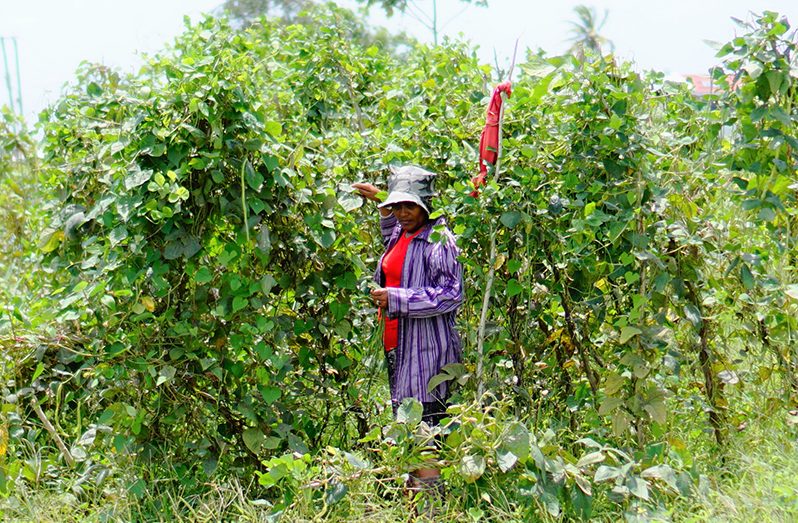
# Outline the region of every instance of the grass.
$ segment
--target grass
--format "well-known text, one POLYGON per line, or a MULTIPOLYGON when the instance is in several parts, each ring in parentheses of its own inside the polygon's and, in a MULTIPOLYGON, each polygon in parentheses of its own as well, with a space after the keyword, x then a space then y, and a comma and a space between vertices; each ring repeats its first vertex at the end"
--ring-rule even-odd
POLYGON ((771 427, 765 429, 756 427, 736 439, 723 479, 709 478, 698 494, 703 509, 701 517, 706 521, 763 522, 789 522, 798 521, 798 442, 795 429, 774 423, 771 427))
POLYGON ((684 500, 672 508, 675 521, 696 522, 782 523, 798 521, 798 432, 789 415, 785 417, 777 415, 770 419, 763 415, 760 419, 730 437, 723 466, 701 477, 694 497, 689 500, 684 500))
MULTIPOLYGON (((208 483, 187 491, 176 479, 149 486, 138 496, 127 490, 122 476, 93 492, 74 492, 72 478, 62 477, 62 481, 41 482, 35 489, 29 482, 19 481, 10 496, 0 499, 0 520, 11 522, 31 522, 179 521, 206 522, 225 520, 250 522, 269 521, 270 504, 266 501, 250 499, 250 481, 243 478, 232 478, 224 483, 208 483)), ((789 417, 772 419, 762 416, 744 430, 731 434, 725 460, 717 469, 705 471, 693 496, 688 499, 681 498, 668 507, 671 521, 694 522, 745 522, 770 523, 798 521, 798 430, 789 417)), ((379 484, 369 475, 349 483, 347 493, 339 503, 319 509, 317 503, 301 499, 278 519, 283 522, 354 521, 365 523, 411 522, 414 509, 397 482, 379 484)), ((497 482, 483 491, 469 490, 470 503, 465 503, 465 491, 451 491, 444 503, 436 503, 435 521, 479 521, 508 523, 522 520, 512 496, 507 496, 497 482), (479 508, 468 510, 477 496, 479 508)), ((623 509, 605 504, 592 520, 615 521, 623 519, 623 509)), ((430 521, 422 515, 416 521, 430 521)))

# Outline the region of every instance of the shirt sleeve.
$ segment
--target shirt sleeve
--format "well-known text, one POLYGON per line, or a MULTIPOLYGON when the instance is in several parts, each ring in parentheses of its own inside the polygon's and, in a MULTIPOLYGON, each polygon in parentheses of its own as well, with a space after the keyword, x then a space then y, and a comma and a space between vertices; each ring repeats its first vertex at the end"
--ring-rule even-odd
POLYGON ((380 227, 383 244, 384 247, 387 247, 391 239, 398 224, 397 218, 391 213, 386 217, 380 216, 380 227))
POLYGON ((405 288, 388 288, 388 317, 394 317, 424 318, 443 314, 456 310, 462 302, 462 267, 457 258, 458 250, 451 235, 445 243, 435 243, 430 250, 429 269, 430 286, 405 288))

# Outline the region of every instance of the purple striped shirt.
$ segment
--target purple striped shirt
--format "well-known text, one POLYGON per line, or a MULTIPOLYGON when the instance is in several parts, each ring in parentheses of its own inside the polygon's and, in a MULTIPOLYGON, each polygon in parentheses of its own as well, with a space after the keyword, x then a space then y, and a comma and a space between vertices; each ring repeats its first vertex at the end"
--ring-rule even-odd
MULTIPOLYGON (((422 402, 444 400, 448 394, 448 382, 443 383, 431 392, 426 389, 430 378, 440 373, 445 365, 461 361, 461 343, 455 328, 455 316, 462 300, 462 268, 457 258, 459 252, 452 233, 444 226, 442 241, 431 241, 430 236, 434 225, 444 225, 443 219, 426 224, 420 233, 410 242, 402 269, 401 286, 388 289, 388 316, 399 320, 395 375, 396 383, 391 393, 393 401, 397 403, 410 396, 422 402)), ((401 227, 393 215, 379 218, 385 253, 390 250, 402 234, 401 227)), ((375 279, 380 285, 384 284, 381 270, 383 254, 378 264, 375 279)))

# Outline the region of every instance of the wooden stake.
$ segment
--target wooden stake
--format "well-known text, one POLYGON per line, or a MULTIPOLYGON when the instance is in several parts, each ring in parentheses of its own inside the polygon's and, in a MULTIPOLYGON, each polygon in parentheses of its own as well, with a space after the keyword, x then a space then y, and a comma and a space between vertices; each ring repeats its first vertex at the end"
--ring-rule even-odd
POLYGON ((41 408, 35 395, 33 395, 31 399, 31 404, 37 416, 41 421, 44 427, 50 435, 63 456, 68 465, 71 467, 75 467, 75 460, 59 435, 53 426, 49 421, 41 408))

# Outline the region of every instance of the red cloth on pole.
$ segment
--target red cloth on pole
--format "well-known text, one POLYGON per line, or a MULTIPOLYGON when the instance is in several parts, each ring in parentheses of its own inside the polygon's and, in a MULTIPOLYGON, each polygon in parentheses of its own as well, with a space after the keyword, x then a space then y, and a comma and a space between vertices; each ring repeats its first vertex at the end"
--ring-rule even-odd
POLYGON ((497 85, 493 92, 486 116, 486 124, 481 135, 479 149, 479 174, 471 180, 475 189, 472 193, 472 196, 478 196, 478 188, 484 184, 487 176, 487 168, 485 162, 495 165, 498 156, 499 138, 499 121, 502 103, 501 93, 506 93, 507 97, 511 97, 511 82, 507 81, 497 85))

